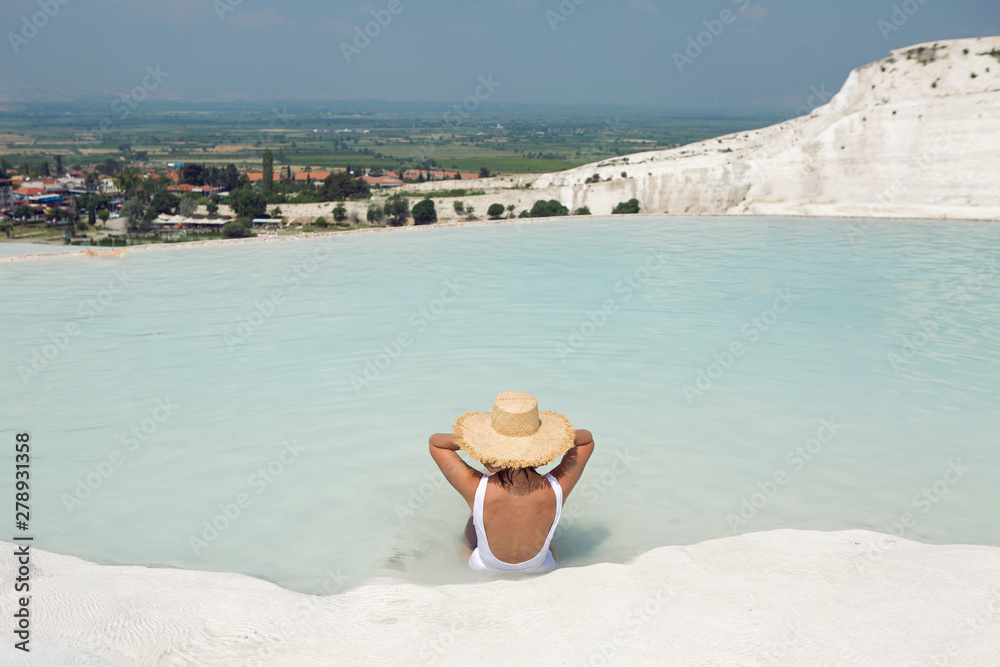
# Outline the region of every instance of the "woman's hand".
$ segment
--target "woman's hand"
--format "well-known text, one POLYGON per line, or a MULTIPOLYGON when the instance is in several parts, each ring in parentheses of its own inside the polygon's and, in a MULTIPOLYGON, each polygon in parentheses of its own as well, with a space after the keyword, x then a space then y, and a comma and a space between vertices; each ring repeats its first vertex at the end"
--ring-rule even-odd
POLYGON ((450 433, 438 433, 432 435, 429 439, 429 443, 431 447, 441 449, 455 451, 459 451, 460 447, 456 443, 454 435, 450 433))

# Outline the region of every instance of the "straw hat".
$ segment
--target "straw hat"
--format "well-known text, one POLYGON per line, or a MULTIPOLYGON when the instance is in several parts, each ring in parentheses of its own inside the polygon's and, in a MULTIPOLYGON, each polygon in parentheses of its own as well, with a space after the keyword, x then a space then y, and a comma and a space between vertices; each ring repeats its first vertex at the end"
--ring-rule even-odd
POLYGON ((499 394, 495 399, 492 412, 469 412, 458 417, 452 428, 456 441, 460 448, 479 461, 501 468, 514 468, 535 467, 547 464, 573 447, 576 432, 567 418, 561 414, 549 411, 539 412, 536 398, 527 392, 510 391, 499 394))

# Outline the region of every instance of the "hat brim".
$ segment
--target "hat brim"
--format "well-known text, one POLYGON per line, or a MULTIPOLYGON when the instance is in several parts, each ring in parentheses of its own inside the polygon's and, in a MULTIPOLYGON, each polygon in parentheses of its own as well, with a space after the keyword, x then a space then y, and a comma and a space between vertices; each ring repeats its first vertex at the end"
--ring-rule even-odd
POLYGON ((478 461, 502 468, 514 468, 537 467, 551 462, 573 447, 575 439, 575 431, 570 422, 564 415, 554 412, 539 412, 540 426, 538 432, 528 437, 510 437, 499 434, 492 428, 492 413, 468 412, 457 418, 452 428, 458 446, 478 461))

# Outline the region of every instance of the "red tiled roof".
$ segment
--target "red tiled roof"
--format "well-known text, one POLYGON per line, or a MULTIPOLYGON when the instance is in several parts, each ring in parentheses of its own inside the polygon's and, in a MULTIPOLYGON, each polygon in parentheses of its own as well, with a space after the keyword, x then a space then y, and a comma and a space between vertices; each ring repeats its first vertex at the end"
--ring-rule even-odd
POLYGON ((324 180, 329 176, 331 172, 321 171, 304 171, 294 174, 294 180, 297 181, 309 181, 307 180, 320 181, 324 180))
POLYGON ((22 195, 31 196, 46 194, 47 190, 45 188, 23 187, 16 190, 15 192, 22 195))
MULTIPOLYGON (((262 172, 247 172, 247 177, 251 183, 263 181, 263 176, 264 176, 262 172)), ((274 181, 279 181, 283 180, 283 176, 278 172, 274 172, 274 181)))

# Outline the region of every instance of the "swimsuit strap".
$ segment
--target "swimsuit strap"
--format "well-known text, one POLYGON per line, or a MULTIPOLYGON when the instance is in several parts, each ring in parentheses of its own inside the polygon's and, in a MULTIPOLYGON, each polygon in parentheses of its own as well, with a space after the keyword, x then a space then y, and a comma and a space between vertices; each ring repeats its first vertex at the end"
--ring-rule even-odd
POLYGON ((477 489, 473 505, 473 521, 477 536, 477 551, 480 559, 489 569, 502 570, 513 570, 532 569, 541 565, 550 556, 549 547, 561 515, 561 509, 563 496, 561 487, 557 479, 549 473, 545 475, 553 489, 556 499, 555 514, 544 544, 536 556, 521 563, 513 564, 500 561, 490 551, 483 518, 485 494, 489 479, 492 475, 484 474, 481 478, 477 489), (516 564, 521 567, 511 567, 516 564))

